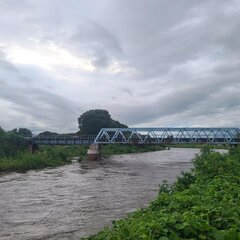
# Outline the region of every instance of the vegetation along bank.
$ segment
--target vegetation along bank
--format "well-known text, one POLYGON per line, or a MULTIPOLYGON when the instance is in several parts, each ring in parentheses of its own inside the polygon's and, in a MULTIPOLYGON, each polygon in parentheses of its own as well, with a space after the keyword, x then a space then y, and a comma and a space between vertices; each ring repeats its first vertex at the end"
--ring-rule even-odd
MULTIPOLYGON (((39 169, 49 167, 54 167, 62 165, 71 163, 71 159, 74 157, 79 157, 80 160, 84 160, 86 158, 87 150, 89 146, 85 145, 61 146, 39 146, 39 148, 33 155, 28 148, 29 142, 17 134, 15 133, 2 133, 0 136, 0 172, 19 171, 25 171, 33 169, 39 169)), ((150 146, 128 145, 106 145, 102 147, 102 153, 104 157, 116 154, 143 152, 161 150, 165 149, 161 146, 154 145, 150 146)))
POLYGON ((150 204, 148 208, 139 210, 130 214, 126 219, 114 221, 112 228, 107 228, 95 235, 81 239, 90 240, 150 240, 173 240, 186 239, 236 240, 240 240, 240 148, 236 148, 230 149, 228 153, 222 154, 213 151, 206 147, 200 153, 193 161, 194 167, 190 172, 182 174, 172 186, 165 183, 161 185, 157 199, 150 204))

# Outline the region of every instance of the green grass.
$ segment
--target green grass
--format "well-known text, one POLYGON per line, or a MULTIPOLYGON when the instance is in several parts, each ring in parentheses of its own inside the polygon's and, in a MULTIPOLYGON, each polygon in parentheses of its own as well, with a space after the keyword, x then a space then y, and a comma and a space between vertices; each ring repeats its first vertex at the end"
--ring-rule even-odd
POLYGON ((89 147, 88 145, 79 145, 61 146, 49 146, 41 145, 39 149, 40 152, 49 152, 53 151, 59 153, 65 154, 67 158, 72 157, 81 157, 86 156, 87 152, 87 151, 89 147))
POLYGON ((87 146, 49 146, 42 146, 36 153, 32 154, 30 152, 24 151, 18 152, 15 156, 7 157, 0 157, 0 172, 19 171, 25 171, 33 169, 39 169, 49 167, 54 167, 59 166, 65 164, 71 163, 71 158, 77 156, 82 157, 86 155, 87 150, 87 146))
POLYGON ((47 167, 55 167, 63 164, 70 163, 70 160, 66 158, 67 157, 63 154, 51 154, 51 155, 43 153, 38 153, 33 155, 25 152, 26 153, 20 153, 15 157, 6 158, 2 158, 0 161, 0 171, 4 172, 11 171, 26 171, 32 169, 39 169, 47 167))
POLYGON ((229 153, 222 154, 215 152, 205 147, 199 155, 193 160, 194 168, 188 173, 183 173, 172 186, 165 183, 160 187, 159 195, 155 201, 151 203, 149 207, 145 209, 140 209, 133 213, 128 215, 128 217, 122 220, 114 221, 112 228, 107 228, 95 235, 82 239, 95 240, 176 240, 182 239, 187 240, 201 239, 218 240, 240 240, 240 148, 230 149, 229 153))
MULTIPOLYGON (((206 146, 206 144, 197 144, 199 143, 191 144, 192 143, 187 144, 183 144, 179 143, 181 144, 169 144, 165 145, 168 147, 179 148, 204 148, 202 147, 206 146)), ((217 145, 211 144, 213 145, 207 145, 210 149, 228 149, 232 147, 221 145, 217 145)))

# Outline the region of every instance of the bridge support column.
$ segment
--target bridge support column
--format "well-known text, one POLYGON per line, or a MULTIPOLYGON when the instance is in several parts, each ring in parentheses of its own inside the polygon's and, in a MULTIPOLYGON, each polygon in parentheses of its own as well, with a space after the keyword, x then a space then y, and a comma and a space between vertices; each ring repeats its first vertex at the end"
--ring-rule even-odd
POLYGON ((91 144, 87 152, 87 154, 88 160, 101 160, 101 145, 99 144, 91 144))

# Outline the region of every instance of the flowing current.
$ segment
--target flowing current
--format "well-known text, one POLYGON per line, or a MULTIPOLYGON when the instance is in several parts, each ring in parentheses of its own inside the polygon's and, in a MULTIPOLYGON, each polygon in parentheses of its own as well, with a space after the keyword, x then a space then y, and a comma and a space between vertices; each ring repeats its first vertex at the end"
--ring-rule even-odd
POLYGON ((98 162, 90 162, 80 163, 76 162, 72 164, 52 169, 47 169, 36 171, 30 171, 26 173, 13 173, 0 175, 0 240, 38 240, 42 239, 53 240, 76 240, 81 237, 96 233, 106 226, 110 226, 112 220, 124 217, 135 209, 147 206, 157 195, 160 183, 164 180, 172 183, 182 171, 187 170, 192 167, 191 160, 200 149, 182 149, 174 148, 169 150, 136 154, 129 154, 113 156, 98 162))

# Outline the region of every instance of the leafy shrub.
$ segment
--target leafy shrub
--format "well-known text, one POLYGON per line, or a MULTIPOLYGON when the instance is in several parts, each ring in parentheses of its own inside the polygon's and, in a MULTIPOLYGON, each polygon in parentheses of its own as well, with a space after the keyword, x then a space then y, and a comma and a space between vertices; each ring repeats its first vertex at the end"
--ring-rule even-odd
POLYGON ((226 154, 222 154, 214 152, 210 149, 204 148, 198 156, 193 160, 194 166, 191 172, 182 174, 172 186, 169 185, 165 182, 160 188, 159 195, 156 200, 152 202, 148 208, 139 210, 131 214, 125 219, 114 221, 113 225, 111 229, 107 228, 95 235, 91 236, 86 239, 93 240, 121 240, 119 239, 134 240, 143 239, 148 240, 153 239, 167 240, 192 239, 227 240, 240 240, 240 148, 233 149, 226 154))
POLYGON ((28 145, 28 141, 16 135, 2 135, 4 136, 0 136, 0 158, 3 157, 12 157, 17 155, 18 153, 19 152, 24 151, 27 149, 28 145))
POLYGON ((181 176, 177 178, 177 180, 175 184, 174 185, 174 189, 178 191, 181 191, 190 187, 190 185, 194 183, 196 179, 195 175, 193 171, 189 171, 191 172, 182 172, 181 176))

